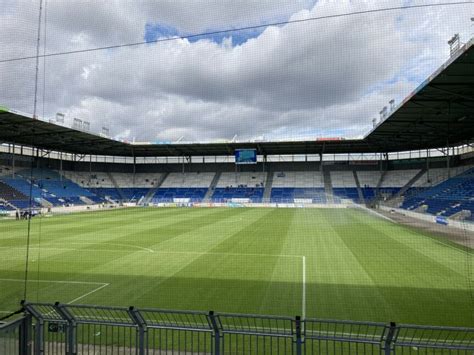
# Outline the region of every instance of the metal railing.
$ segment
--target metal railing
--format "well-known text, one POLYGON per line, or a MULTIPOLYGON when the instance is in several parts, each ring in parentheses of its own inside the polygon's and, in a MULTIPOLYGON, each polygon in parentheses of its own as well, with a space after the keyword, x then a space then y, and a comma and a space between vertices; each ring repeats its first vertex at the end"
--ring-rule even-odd
POLYGON ((31 354, 32 319, 31 315, 27 314, 7 323, 0 323, 0 354, 3 355, 31 354))
POLYGON ((110 354, 133 354, 137 355, 152 354, 289 354, 474 354, 474 328, 463 328, 403 325, 366 322, 311 319, 271 316, 202 312, 96 306, 36 303, 23 302, 24 316, 6 325, 0 325, 0 354, 48 355, 53 354, 85 354, 89 355, 110 354))

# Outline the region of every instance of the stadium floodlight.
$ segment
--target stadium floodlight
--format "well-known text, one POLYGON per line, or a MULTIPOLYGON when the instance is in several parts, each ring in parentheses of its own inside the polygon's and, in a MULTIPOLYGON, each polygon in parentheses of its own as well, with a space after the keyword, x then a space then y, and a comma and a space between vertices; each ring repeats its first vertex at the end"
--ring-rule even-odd
POLYGON ((380 116, 380 119, 381 121, 385 119, 387 115, 387 106, 384 106, 382 110, 379 112, 380 116))
POLYGON ((73 124, 72 128, 74 129, 78 129, 78 130, 82 129, 82 127, 83 121, 81 119, 75 118, 73 120, 73 124))
POLYGON ((86 121, 83 121, 82 128, 83 130, 88 132, 89 130, 90 132, 90 122, 86 121))
POLYGON ((373 127, 375 128, 377 124, 377 118, 373 118, 372 121, 373 127))
POLYGON ((392 112, 394 110, 395 106, 395 101, 396 100, 392 99, 389 101, 390 107, 390 111, 392 112))
POLYGON ((459 34, 456 34, 447 42, 450 47, 450 55, 452 56, 460 47, 461 43, 459 34))
POLYGON ((57 114, 56 112, 56 116, 55 119, 57 123, 64 123, 65 115, 62 113, 58 112, 57 114))
POLYGON ((105 127, 102 127, 102 133, 101 131, 102 135, 104 135, 106 137, 110 136, 109 135, 109 128, 105 127))

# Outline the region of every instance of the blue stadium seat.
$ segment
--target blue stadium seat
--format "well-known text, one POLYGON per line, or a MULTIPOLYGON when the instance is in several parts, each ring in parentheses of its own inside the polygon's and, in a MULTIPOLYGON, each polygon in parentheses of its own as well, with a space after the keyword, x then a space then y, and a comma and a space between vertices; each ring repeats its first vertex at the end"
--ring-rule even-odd
POLYGON ((173 202, 175 198, 184 198, 189 199, 189 202, 201 202, 203 199, 208 189, 209 188, 159 188, 155 194, 152 200, 154 203, 163 202, 173 202))
POLYGON ((270 200, 274 203, 294 203, 295 199, 299 199, 312 200, 313 203, 326 203, 326 198, 324 188, 272 188, 270 200))
MULTIPOLYGON (((37 200, 41 198, 49 202, 54 206, 69 204, 73 204, 80 205, 85 204, 79 197, 84 196, 94 201, 101 199, 90 191, 67 179, 59 175, 58 173, 48 169, 33 169, 33 172, 27 170, 19 171, 15 178, 2 178, 3 182, 19 192, 23 195, 29 196, 31 191, 33 199, 37 200), (32 185, 29 181, 33 181, 32 185)), ((19 199, 14 199, 16 203, 23 206, 24 203, 19 202, 19 199)), ((14 205, 20 208, 24 208, 16 205, 14 205)), ((25 201, 25 198, 20 199, 25 201)))
POLYGON ((427 188, 409 191, 401 207, 408 210, 414 210, 422 206, 426 206, 426 212, 435 215, 445 216, 448 217, 463 210, 467 210, 471 211, 471 220, 474 213, 474 169, 471 169, 464 173, 449 179, 431 188, 427 188))

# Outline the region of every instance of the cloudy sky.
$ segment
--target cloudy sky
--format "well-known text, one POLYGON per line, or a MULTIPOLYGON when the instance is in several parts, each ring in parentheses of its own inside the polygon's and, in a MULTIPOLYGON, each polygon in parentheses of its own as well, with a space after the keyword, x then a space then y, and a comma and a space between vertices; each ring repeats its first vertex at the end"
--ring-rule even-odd
MULTIPOLYGON (((174 141, 181 137, 186 141, 230 140, 236 134, 239 140, 264 139, 285 139, 340 136, 360 137, 371 129, 371 120, 390 99, 401 100, 449 57, 448 39, 457 32, 465 42, 474 32, 470 19, 474 14, 474 4, 466 4, 359 15, 282 25, 216 35, 51 57, 39 62, 38 115, 53 118, 56 112, 65 112, 68 124, 75 117, 90 121, 92 130, 98 132, 106 125, 114 137, 140 141, 174 141)), ((415 1, 403 0, 376 1, 246 0, 137 1, 121 0, 105 1, 43 0, 44 5, 40 53, 52 53, 146 41, 184 35, 395 6, 438 3, 438 0, 415 1)), ((39 0, 2 0, 0 19, 0 60, 35 54, 39 0)), ((0 62, 0 105, 29 113, 33 113, 34 97, 35 60, 0 62)))

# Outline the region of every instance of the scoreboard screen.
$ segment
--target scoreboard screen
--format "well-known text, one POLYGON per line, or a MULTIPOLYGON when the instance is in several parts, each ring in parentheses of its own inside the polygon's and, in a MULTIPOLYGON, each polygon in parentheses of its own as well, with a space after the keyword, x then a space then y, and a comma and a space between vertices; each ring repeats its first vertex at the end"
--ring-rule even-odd
POLYGON ((239 149, 235 150, 235 163, 238 164, 256 164, 257 162, 257 153, 255 149, 239 149))

